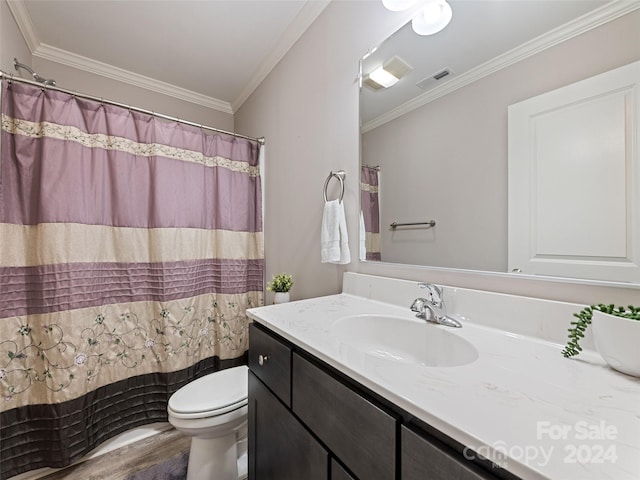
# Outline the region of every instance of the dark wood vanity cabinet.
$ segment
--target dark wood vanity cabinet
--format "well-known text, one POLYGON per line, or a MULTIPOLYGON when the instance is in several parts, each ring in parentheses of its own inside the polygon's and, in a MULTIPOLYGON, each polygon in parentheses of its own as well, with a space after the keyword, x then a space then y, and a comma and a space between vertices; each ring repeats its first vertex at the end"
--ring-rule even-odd
POLYGON ((331 480, 355 480, 355 478, 348 473, 341 465, 340 466, 334 458, 331 462, 331 467, 330 476, 331 480))
POLYGON ((360 479, 392 480, 396 479, 396 432, 398 417, 389 414, 299 355, 293 354, 292 411, 328 448, 339 459, 360 479))
POLYGON ((249 478, 264 480, 302 479, 309 480, 328 480, 329 454, 296 419, 290 412, 264 385, 253 373, 249 373, 249 452, 249 478))
POLYGON ((292 350, 288 347, 267 333, 259 329, 252 325, 250 329, 250 338, 251 346, 248 358, 248 366, 251 372, 255 374, 287 407, 291 408, 291 358, 292 350))
POLYGON ((262 326, 253 323, 250 328, 249 375, 249 480, 478 480, 515 479, 509 473, 497 476, 465 459, 461 453, 441 443, 412 424, 409 428, 404 420, 403 412, 388 405, 383 407, 358 385, 303 351, 274 335, 262 326))
POLYGON ((290 413, 291 399, 291 349, 265 332, 252 326, 250 332, 252 346, 249 353, 248 418, 249 425, 248 446, 250 453, 248 471, 250 479, 273 480, 295 479, 328 480, 329 454, 300 422, 290 413))
POLYGON ((410 429, 403 425, 401 429, 401 462, 402 480, 488 480, 497 478, 485 472, 470 462, 461 459, 459 454, 448 452, 448 448, 434 439, 429 439, 425 436, 410 429))

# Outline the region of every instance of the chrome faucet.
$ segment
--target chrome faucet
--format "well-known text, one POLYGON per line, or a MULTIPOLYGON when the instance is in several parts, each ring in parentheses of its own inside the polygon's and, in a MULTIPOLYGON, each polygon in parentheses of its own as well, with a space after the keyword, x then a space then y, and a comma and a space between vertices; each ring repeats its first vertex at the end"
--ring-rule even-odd
POLYGON ((423 319, 429 322, 435 323, 446 326, 459 328, 463 325, 458 321, 446 315, 446 308, 443 297, 443 292, 441 288, 435 285, 426 283, 419 283, 420 288, 427 289, 427 298, 418 297, 414 300, 410 308, 412 312, 417 312, 416 317, 423 319))

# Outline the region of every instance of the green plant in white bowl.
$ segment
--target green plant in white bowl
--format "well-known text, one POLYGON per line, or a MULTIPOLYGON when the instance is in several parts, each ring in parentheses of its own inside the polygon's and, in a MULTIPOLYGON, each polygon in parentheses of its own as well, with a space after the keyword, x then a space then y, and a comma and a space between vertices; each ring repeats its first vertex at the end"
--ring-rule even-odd
POLYGON ((578 354, 582 349, 579 343, 582 339, 588 326, 592 324, 593 339, 597 350, 608 365, 613 369, 631 376, 640 377, 640 356, 638 348, 640 344, 640 308, 630 305, 626 308, 600 304, 588 307, 573 315, 579 320, 571 322, 572 326, 569 330, 569 340, 562 354, 566 357, 571 357, 578 354))
POLYGON ((286 303, 290 301, 289 295, 289 291, 293 285, 293 280, 291 275, 286 273, 282 273, 273 276, 272 280, 267 285, 267 290, 275 293, 274 298, 274 304, 286 303))
POLYGON ((285 273, 281 273, 273 276, 271 281, 267 285, 267 290, 272 292, 281 293, 289 292, 293 285, 292 275, 285 273))

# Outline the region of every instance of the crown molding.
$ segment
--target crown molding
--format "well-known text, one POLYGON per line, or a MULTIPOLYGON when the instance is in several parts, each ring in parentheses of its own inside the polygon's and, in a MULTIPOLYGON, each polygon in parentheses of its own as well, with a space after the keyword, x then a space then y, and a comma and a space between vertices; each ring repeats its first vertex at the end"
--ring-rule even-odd
POLYGON ((233 112, 236 112, 291 48, 323 11, 330 4, 331 0, 306 0, 305 4, 286 31, 280 38, 275 46, 270 53, 260 64, 243 89, 236 99, 231 103, 233 112))
POLYGON ((22 35, 33 56, 65 65, 125 83, 216 110, 229 114, 234 114, 231 105, 227 102, 186 89, 101 62, 46 44, 41 43, 35 29, 24 0, 6 0, 11 12, 22 35))
POLYGON ((27 45, 32 54, 40 44, 40 40, 35 30, 32 20, 28 11, 24 0, 6 0, 6 2, 27 45))
POLYGON ((95 60, 46 44, 42 44, 32 53, 36 57, 55 62, 125 83, 169 96, 233 115, 231 105, 227 102, 164 82, 95 60))
POLYGON ((493 59, 451 79, 446 83, 420 95, 362 125, 360 133, 365 133, 389 122, 399 117, 431 102, 496 72, 545 50, 640 8, 640 0, 616 0, 521 45, 493 59))
POLYGON ((236 99, 230 103, 123 69, 46 44, 41 43, 35 29, 24 0, 6 0, 19 29, 33 56, 65 65, 159 93, 220 111, 231 115, 238 109, 328 5, 332 0, 308 0, 268 56, 264 59, 236 99))

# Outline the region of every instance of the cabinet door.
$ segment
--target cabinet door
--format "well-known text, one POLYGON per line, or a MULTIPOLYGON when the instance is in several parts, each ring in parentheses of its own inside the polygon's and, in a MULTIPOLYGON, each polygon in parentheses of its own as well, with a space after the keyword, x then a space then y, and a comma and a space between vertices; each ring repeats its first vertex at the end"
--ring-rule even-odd
POLYGON ((488 480, 498 478, 486 473, 466 459, 461 455, 457 456, 446 451, 424 437, 402 426, 401 431, 402 452, 401 457, 401 480, 488 480))
POLYGON ((344 468, 333 459, 331 461, 331 480, 357 480, 349 474, 344 468))
POLYGON ((394 480, 396 473, 396 419, 299 355, 293 354, 292 410, 308 428, 361 480, 394 480))
POLYGON ((249 377, 249 434, 248 438, 249 458, 249 480, 328 480, 329 462, 329 455, 293 416, 279 400, 250 372, 249 377))

